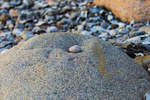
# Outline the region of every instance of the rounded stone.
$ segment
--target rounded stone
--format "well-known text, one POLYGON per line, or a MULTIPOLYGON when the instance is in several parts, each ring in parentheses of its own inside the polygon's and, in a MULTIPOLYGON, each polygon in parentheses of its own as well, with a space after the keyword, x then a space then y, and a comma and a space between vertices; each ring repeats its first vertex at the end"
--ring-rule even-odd
POLYGON ((0 54, 0 62, 0 80, 1 84, 0 93, 0 100, 39 100, 43 99, 54 100, 89 100, 122 100, 122 98, 125 100, 141 100, 142 96, 150 89, 149 76, 143 68, 135 62, 119 49, 115 48, 107 42, 102 41, 95 37, 69 33, 53 33, 49 34, 38 35, 30 39, 25 42, 20 43, 16 46, 5 53, 0 54), (67 52, 70 47, 77 44, 82 46, 83 51, 79 53, 71 53, 67 52))
POLYGON ((69 48, 69 52, 73 53, 77 53, 81 52, 81 46, 77 45, 75 45, 69 48))

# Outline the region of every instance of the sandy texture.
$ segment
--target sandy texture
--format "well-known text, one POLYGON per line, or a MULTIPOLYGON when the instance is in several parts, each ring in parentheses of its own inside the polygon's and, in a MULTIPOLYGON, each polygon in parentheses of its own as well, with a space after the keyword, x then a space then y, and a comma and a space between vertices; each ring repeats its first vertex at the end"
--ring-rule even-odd
POLYGON ((77 35, 70 33, 53 33, 39 36, 33 38, 24 43, 21 43, 17 46, 11 49, 0 55, 0 100, 141 100, 141 99, 145 92, 149 90, 150 84, 147 80, 149 77, 143 68, 137 64, 124 53, 119 50, 115 48, 111 45, 94 37, 87 36, 77 35), (73 45, 78 45, 82 46, 82 52, 78 53, 69 53, 68 48, 73 45))

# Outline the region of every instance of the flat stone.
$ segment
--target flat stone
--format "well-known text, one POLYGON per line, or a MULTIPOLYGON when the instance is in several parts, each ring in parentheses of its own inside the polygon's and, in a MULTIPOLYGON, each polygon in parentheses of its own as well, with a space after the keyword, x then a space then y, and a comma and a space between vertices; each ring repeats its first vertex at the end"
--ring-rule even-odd
POLYGON ((150 89, 149 76, 146 72, 141 66, 136 63, 124 53, 118 49, 106 42, 102 41, 95 37, 69 33, 53 33, 49 34, 39 35, 30 39, 25 42, 20 43, 16 46, 12 48, 5 53, 0 54, 0 72, 0 100, 39 100, 43 99, 54 100, 88 100, 86 99, 93 100, 141 100, 145 93, 150 89), (74 45, 78 45, 82 46, 83 51, 79 53, 69 53, 67 49, 74 45))
POLYGON ((81 52, 81 46, 77 45, 73 45, 75 46, 71 46, 69 49, 69 52, 73 53, 77 53, 81 52))

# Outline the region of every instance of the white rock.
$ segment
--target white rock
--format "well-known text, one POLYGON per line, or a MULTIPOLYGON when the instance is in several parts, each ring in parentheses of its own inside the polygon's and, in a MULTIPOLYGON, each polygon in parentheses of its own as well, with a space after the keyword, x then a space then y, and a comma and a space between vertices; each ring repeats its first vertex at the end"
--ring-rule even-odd
POLYGON ((111 24, 118 24, 118 21, 117 20, 113 20, 112 19, 111 24))
POLYGON ((118 35, 118 31, 116 30, 110 30, 109 34, 112 36, 114 36, 118 35))
POLYGON ((118 23, 119 27, 120 28, 124 28, 126 24, 121 22, 118 23))
POLYGON ((78 25, 77 28, 78 32, 80 32, 84 30, 84 26, 82 25, 78 25))
POLYGON ((45 22, 41 19, 38 21, 39 22, 34 25, 38 26, 43 25, 45 22))
POLYGON ((145 99, 143 100, 150 100, 150 91, 148 91, 147 94, 146 92, 144 97, 145 99))
POLYGON ((56 32, 57 31, 57 27, 55 26, 50 26, 52 27, 48 27, 46 31, 48 33, 52 32, 56 32))
POLYGON ((113 18, 113 16, 112 15, 108 15, 107 18, 110 22, 113 18))
POLYGON ((117 31, 122 34, 126 34, 130 31, 126 28, 122 28, 117 31))
POLYGON ((107 31, 105 29, 100 26, 93 26, 90 31, 93 32, 102 32, 107 31))
POLYGON ((87 25, 85 26, 91 27, 95 25, 97 23, 90 22, 85 24, 87 25))
POLYGON ((147 72, 150 72, 150 68, 146 69, 149 71, 147 72))
POLYGON ((91 32, 85 31, 83 31, 79 34, 86 35, 91 35, 91 32))
POLYGON ((85 17, 86 18, 87 17, 87 13, 89 12, 86 11, 81 11, 80 16, 81 17, 85 17))
POLYGON ((136 56, 144 56, 144 54, 142 53, 135 53, 136 56))
POLYGON ((104 10, 100 10, 100 12, 98 13, 103 14, 104 12, 104 10))
POLYGON ((69 48, 69 52, 73 53, 77 53, 81 52, 81 46, 77 45, 75 45, 69 48))

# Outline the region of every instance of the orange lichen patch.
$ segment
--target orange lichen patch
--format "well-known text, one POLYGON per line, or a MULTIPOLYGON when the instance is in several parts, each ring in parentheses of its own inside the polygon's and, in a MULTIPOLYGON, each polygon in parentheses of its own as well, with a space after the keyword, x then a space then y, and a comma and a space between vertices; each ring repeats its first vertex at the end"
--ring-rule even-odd
POLYGON ((98 70, 102 76, 107 76, 107 70, 105 69, 105 65, 106 61, 105 63, 105 58, 102 48, 99 46, 101 45, 99 40, 97 38, 96 42, 94 38, 92 41, 91 39, 89 44, 88 42, 88 48, 91 48, 92 52, 91 50, 92 55, 94 58, 94 65, 98 70))
POLYGON ((107 81, 108 83, 111 77, 108 73, 106 69, 105 68, 106 62, 104 53, 101 47, 101 42, 97 39, 98 42, 94 42, 91 46, 92 46, 92 49, 93 57, 95 57, 94 61, 95 61, 96 68, 97 68, 101 75, 107 77, 107 81))
POLYGON ((150 0, 94 0, 94 4, 98 5, 103 6, 109 9, 118 17, 123 21, 126 21, 131 22, 133 20, 137 21, 135 22, 140 22, 150 20, 150 0))
POLYGON ((93 54, 96 58, 97 59, 99 60, 95 60, 97 65, 96 65, 98 69, 102 74, 103 76, 107 74, 107 71, 105 69, 105 58, 103 53, 101 49, 97 44, 96 42, 93 47, 93 54))

